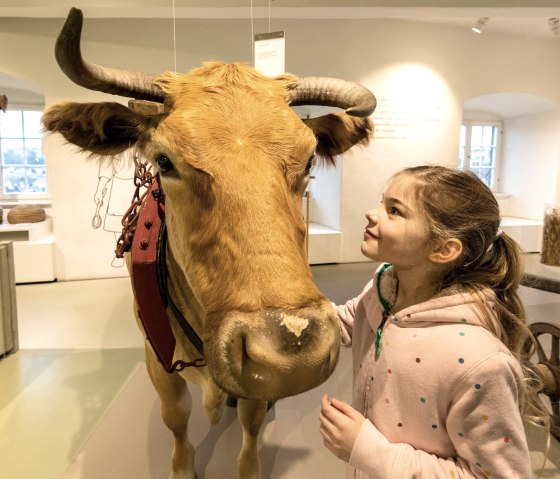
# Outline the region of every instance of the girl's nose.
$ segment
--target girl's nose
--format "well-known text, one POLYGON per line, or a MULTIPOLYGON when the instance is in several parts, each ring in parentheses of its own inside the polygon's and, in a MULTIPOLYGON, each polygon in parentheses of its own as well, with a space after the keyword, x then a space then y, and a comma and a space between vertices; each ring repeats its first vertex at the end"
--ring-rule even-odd
POLYGON ((371 222, 376 224, 378 221, 378 216, 376 208, 371 210, 367 210, 365 215, 367 220, 371 222))

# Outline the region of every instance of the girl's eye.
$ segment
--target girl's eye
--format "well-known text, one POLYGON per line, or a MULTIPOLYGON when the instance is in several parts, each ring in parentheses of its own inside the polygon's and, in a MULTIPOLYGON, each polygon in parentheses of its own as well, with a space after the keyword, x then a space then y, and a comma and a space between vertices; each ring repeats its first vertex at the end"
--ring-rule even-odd
POLYGON ((401 216, 401 212, 395 207, 390 207, 389 210, 389 214, 392 215, 396 215, 401 216))

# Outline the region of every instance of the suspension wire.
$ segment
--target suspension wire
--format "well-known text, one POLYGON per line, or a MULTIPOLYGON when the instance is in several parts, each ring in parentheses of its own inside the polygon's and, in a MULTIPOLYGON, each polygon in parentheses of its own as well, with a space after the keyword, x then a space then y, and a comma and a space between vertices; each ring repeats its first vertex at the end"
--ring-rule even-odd
POLYGON ((271 31, 271 0, 268 0, 268 28, 269 34, 271 31))
POLYGON ((176 15, 175 0, 172 0, 173 23, 173 41, 174 63, 174 71, 177 72, 177 52, 176 31, 176 15))
POLYGON ((252 53, 253 65, 254 67, 254 57, 255 53, 254 50, 254 23, 253 6, 253 2, 254 1, 250 0, 250 7, 251 27, 251 49, 252 53))

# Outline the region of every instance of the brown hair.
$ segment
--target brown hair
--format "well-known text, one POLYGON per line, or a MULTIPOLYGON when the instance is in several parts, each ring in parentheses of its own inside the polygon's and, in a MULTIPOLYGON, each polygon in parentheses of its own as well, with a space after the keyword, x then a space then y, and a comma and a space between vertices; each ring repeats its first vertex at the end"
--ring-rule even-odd
POLYGON ((396 174, 394 178, 412 179, 412 193, 427 221, 428 244, 435 245, 449 238, 458 238, 464 247, 459 258, 451 263, 434 285, 436 295, 449 288, 470 293, 480 300, 483 324, 502 341, 519 361, 524 371, 526 379, 521 404, 521 411, 524 416, 543 420, 548 416, 538 397, 538 393, 542 386, 542 381, 528 365, 530 354, 526 347, 532 336, 526 321, 526 313, 517 291, 523 274, 523 262, 520 248, 514 240, 500 230, 500 215, 499 206, 492 192, 474 173, 438 166, 419 166, 406 169, 396 174), (487 302, 488 297, 483 293, 489 289, 496 295, 491 304, 487 302))

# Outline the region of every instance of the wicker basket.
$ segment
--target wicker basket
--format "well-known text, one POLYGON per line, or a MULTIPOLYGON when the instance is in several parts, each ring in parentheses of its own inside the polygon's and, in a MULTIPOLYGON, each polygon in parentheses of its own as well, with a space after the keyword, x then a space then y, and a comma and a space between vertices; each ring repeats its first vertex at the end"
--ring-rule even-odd
POLYGON ((7 219, 9 223, 13 224, 26 223, 35 223, 40 222, 45 220, 46 216, 45 211, 42 207, 35 205, 18 205, 8 211, 7 215, 7 219))
POLYGON ((541 255, 541 263, 554 266, 560 266, 560 207, 556 205, 546 205, 545 208, 543 231, 542 250, 541 255))

